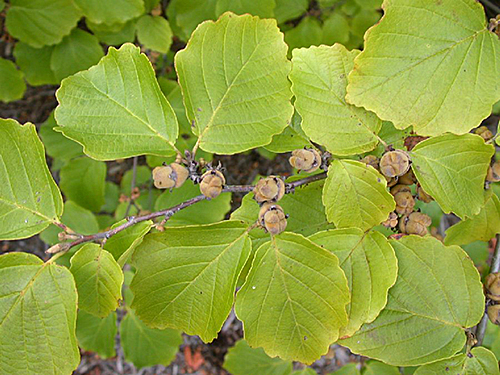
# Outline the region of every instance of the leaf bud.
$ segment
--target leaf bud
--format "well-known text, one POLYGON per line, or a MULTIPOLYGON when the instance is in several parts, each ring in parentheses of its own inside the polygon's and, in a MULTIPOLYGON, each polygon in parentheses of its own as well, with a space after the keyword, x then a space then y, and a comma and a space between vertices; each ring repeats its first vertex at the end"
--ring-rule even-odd
POLYGON ((374 155, 368 155, 361 159, 361 162, 367 165, 368 166, 372 166, 374 169, 379 170, 379 158, 374 155))
POLYGON ((426 235, 428 232, 428 227, 432 224, 432 219, 428 215, 418 212, 412 212, 411 214, 405 215, 400 219, 399 224, 399 228, 402 233, 410 234, 414 234, 422 236, 426 235))
POLYGON ((203 195, 210 199, 213 199, 219 196, 222 191, 222 189, 226 182, 225 178, 221 171, 216 169, 212 169, 205 172, 201 177, 200 186, 200 190, 203 195))
POLYGON ((395 194, 394 197, 396 203, 396 207, 395 210, 398 214, 402 215, 406 215, 412 213, 413 210, 415 205, 415 201, 411 193, 406 191, 402 191, 395 194))
POLYGON ((493 324, 500 325, 500 305, 498 304, 496 305, 491 305, 487 307, 487 312, 489 319, 493 324))
POLYGON ((474 133, 480 136, 486 141, 491 140, 489 139, 493 138, 493 133, 485 126, 481 126, 474 130, 474 133))
POLYGON ((390 151, 384 154, 380 160, 379 165, 380 170, 382 174, 388 177, 396 177, 401 176, 407 173, 410 167, 410 161, 409 157, 407 153, 401 150, 397 150, 393 151, 390 151))
POLYGON ((408 185, 412 185, 416 183, 416 178, 414 174, 412 169, 411 168, 408 172, 400 177, 399 176, 398 183, 401 184, 408 185))
POLYGON ((397 226, 398 222, 398 217, 396 213, 395 212, 391 212, 388 217, 388 219, 383 222, 382 225, 387 228, 393 228, 397 226))
POLYGON ((185 182, 189 175, 189 171, 183 166, 178 163, 171 163, 170 165, 164 166, 160 166, 153 169, 153 178, 155 187, 159 189, 168 189, 177 188, 181 186, 185 182))
POLYGON ((309 172, 313 172, 317 170, 321 165, 322 160, 320 154, 317 150, 310 148, 312 149, 298 149, 293 151, 292 155, 289 159, 290 165, 300 171, 309 172))
POLYGON ((497 273, 492 273, 487 276, 485 281, 485 285, 487 292, 487 296, 491 299, 497 302, 500 302, 500 272, 495 272, 497 273))
POLYGON ((285 230, 287 225, 287 217, 284 212, 281 206, 271 203, 264 203, 261 208, 259 214, 259 224, 268 232, 272 235, 277 235, 285 230))
POLYGON ((253 191, 254 193, 254 199, 259 203, 270 201, 275 202, 279 201, 285 194, 285 185, 283 181, 280 177, 276 176, 269 176, 258 181, 253 191))

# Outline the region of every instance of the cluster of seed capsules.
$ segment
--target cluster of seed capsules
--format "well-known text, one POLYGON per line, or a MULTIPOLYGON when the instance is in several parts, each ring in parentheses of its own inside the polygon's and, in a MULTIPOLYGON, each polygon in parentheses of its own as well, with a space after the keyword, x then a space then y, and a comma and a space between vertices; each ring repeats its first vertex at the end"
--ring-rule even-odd
POLYGON ((484 284, 487 300, 487 313, 490 320, 493 324, 500 325, 500 272, 495 272, 497 273, 492 273, 487 276, 484 284))
POLYGON ((413 234, 423 236, 428 233, 428 229, 432 222, 431 218, 425 214, 415 210, 416 199, 428 203, 432 201, 432 197, 428 195, 418 183, 415 176, 410 168, 410 159, 408 153, 401 150, 387 151, 380 159, 373 155, 369 155, 362 159, 364 163, 371 166, 379 171, 385 178, 396 203, 396 207, 394 211, 390 213, 388 219, 382 224, 389 228, 399 228, 400 233, 409 234, 413 234), (411 185, 416 184, 416 194, 413 195, 411 185))
MULTIPOLYGON (((497 160, 490 165, 487 172, 486 181, 487 183, 496 182, 500 182, 500 160, 497 160)), ((490 141, 494 136, 492 132, 485 126, 481 126, 474 130, 474 133, 482 137, 486 141, 490 141)))

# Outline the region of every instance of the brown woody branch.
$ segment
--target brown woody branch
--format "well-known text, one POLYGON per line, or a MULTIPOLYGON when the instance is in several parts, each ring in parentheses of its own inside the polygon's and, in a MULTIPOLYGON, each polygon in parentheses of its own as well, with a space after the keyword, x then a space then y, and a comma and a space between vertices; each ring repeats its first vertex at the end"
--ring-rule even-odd
MULTIPOLYGON (((160 217, 164 217, 165 222, 176 213, 181 210, 191 206, 199 202, 208 199, 203 195, 198 195, 175 206, 141 216, 132 216, 128 218, 126 222, 119 226, 105 231, 90 235, 83 235, 71 234, 72 238, 78 237, 71 242, 61 242, 49 248, 46 252, 53 254, 67 251, 73 247, 88 242, 92 242, 102 240, 106 240, 120 232, 138 223, 160 217)), ((287 183, 285 189, 286 193, 293 193, 295 188, 316 181, 326 178, 326 172, 306 177, 302 179, 287 183)), ((250 192, 254 189, 254 185, 228 185, 223 188, 222 192, 242 193, 246 193, 250 192)), ((58 225, 67 232, 72 233, 64 224, 58 225)))

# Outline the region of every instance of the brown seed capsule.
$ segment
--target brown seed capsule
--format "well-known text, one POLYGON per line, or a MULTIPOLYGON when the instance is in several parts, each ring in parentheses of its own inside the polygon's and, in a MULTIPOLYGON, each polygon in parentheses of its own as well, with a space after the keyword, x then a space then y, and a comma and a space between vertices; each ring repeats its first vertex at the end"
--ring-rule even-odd
POLYGON ((367 165, 367 166, 371 166, 377 170, 379 170, 379 158, 374 155, 368 155, 361 159, 361 162, 367 165))
POLYGON ((321 165, 321 156, 317 150, 313 149, 297 149, 292 152, 292 155, 289 159, 290 164, 299 171, 312 172, 316 171, 321 165))
POLYGON ((413 212, 408 215, 404 215, 399 222, 399 228, 401 232, 408 234, 414 234, 422 236, 426 235, 428 232, 428 227, 432 224, 432 219, 428 215, 418 212, 413 212))
POLYGON ((400 184, 409 185, 414 185, 412 184, 416 183, 416 178, 414 174, 412 169, 411 168, 408 172, 400 177, 399 176, 398 183, 400 184))
POLYGON ((394 151, 390 151, 384 154, 380 160, 379 165, 380 170, 382 174, 388 177, 394 177, 401 176, 407 173, 409 169, 410 165, 410 161, 409 157, 407 153, 401 150, 396 150, 394 151))
POLYGON ((201 178, 200 186, 200 190, 203 195, 210 199, 213 199, 219 196, 226 181, 224 175, 220 171, 215 169, 211 169, 203 174, 201 178))
POLYGON ((254 193, 254 199, 259 203, 268 202, 266 201, 277 202, 284 196, 285 192, 285 185, 283 181, 280 177, 276 176, 269 176, 258 181, 253 191, 254 193))
POLYGON ((498 305, 492 305, 488 306, 487 311, 488 316, 490 320, 493 324, 500 325, 500 304, 496 304, 498 305))
POLYGON ((425 203, 430 203, 433 199, 431 196, 426 193, 420 185, 417 185, 417 199, 425 203))
POLYGON ((386 176, 384 176, 387 182, 387 187, 392 187, 398 183, 398 177, 394 177, 390 178, 386 176))
POLYGON ((170 165, 164 166, 160 166, 153 169, 153 178, 155 187, 159 189, 168 189, 177 188, 181 186, 186 180, 189 175, 188 170, 183 166, 177 163, 171 163, 170 165))
POLYGON ((493 165, 488 168, 488 170, 486 180, 490 182, 499 182, 500 180, 500 160, 497 160, 493 165))
POLYGON ((410 192, 411 194, 411 188, 407 185, 399 184, 398 182, 398 184, 394 186, 390 189, 390 193, 393 195, 395 195, 400 192, 410 192))
POLYGON ((497 302, 500 302, 500 272, 495 272, 497 273, 492 273, 487 276, 485 281, 485 285, 487 292, 487 296, 491 299, 497 302))
POLYGON ((493 133, 485 126, 480 126, 480 127, 474 130, 474 133, 481 136, 486 142, 492 138, 493 138, 493 133))
POLYGON ((440 234, 439 233, 437 228, 436 227, 432 227, 430 231, 431 236, 435 237, 437 239, 442 242, 443 242, 444 239, 442 235, 440 234))
POLYGON ((394 195, 394 199, 396 203, 396 207, 395 210, 398 214, 403 215, 410 214, 413 210, 415 205, 415 201, 411 193, 410 192, 402 191, 404 192, 399 192, 394 195))
POLYGON ((387 220, 382 223, 383 226, 387 228, 393 228, 397 226, 398 222, 398 217, 396 213, 395 212, 391 212, 389 215, 387 220))
POLYGON ((259 214, 259 224, 266 229, 266 231, 273 235, 276 235, 284 231, 286 228, 287 223, 286 216, 283 210, 279 205, 271 203, 264 203, 261 208, 259 214))

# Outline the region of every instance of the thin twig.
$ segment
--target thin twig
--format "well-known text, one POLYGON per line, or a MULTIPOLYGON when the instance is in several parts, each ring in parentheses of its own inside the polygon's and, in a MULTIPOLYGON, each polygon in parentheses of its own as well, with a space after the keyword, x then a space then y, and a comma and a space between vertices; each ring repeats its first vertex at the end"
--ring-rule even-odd
POLYGON ((133 159, 132 176, 131 186, 130 193, 130 199, 128 203, 127 208, 125 212, 125 217, 127 217, 128 216, 133 203, 134 203, 134 199, 132 199, 133 190, 134 190, 136 184, 137 168, 137 164, 138 158, 136 155, 133 159))
MULTIPOLYGON (((495 273, 500 271, 500 234, 496 234, 496 244, 492 258, 491 262, 490 273, 495 273)), ((486 330, 488 321, 489 319, 486 310, 480 322, 476 328, 475 334, 477 342, 476 346, 482 345, 486 330)), ((487 306, 484 307, 487 308, 487 306)))
MULTIPOLYGON (((132 216, 128 218, 127 222, 119 226, 106 231, 88 235, 82 235, 77 239, 71 242, 57 244, 49 249, 47 253, 55 253, 67 251, 73 247, 87 242, 96 241, 101 241, 106 240, 120 232, 138 223, 160 217, 164 217, 166 221, 176 213, 199 202, 208 199, 203 195, 198 195, 175 206, 165 209, 140 216, 132 216)), ((320 174, 309 176, 299 180, 286 184, 286 193, 292 193, 296 187, 326 178, 326 173, 320 173, 320 174)), ((254 189, 254 185, 228 185, 223 188, 222 192, 242 193, 246 193, 250 192, 254 189)))

